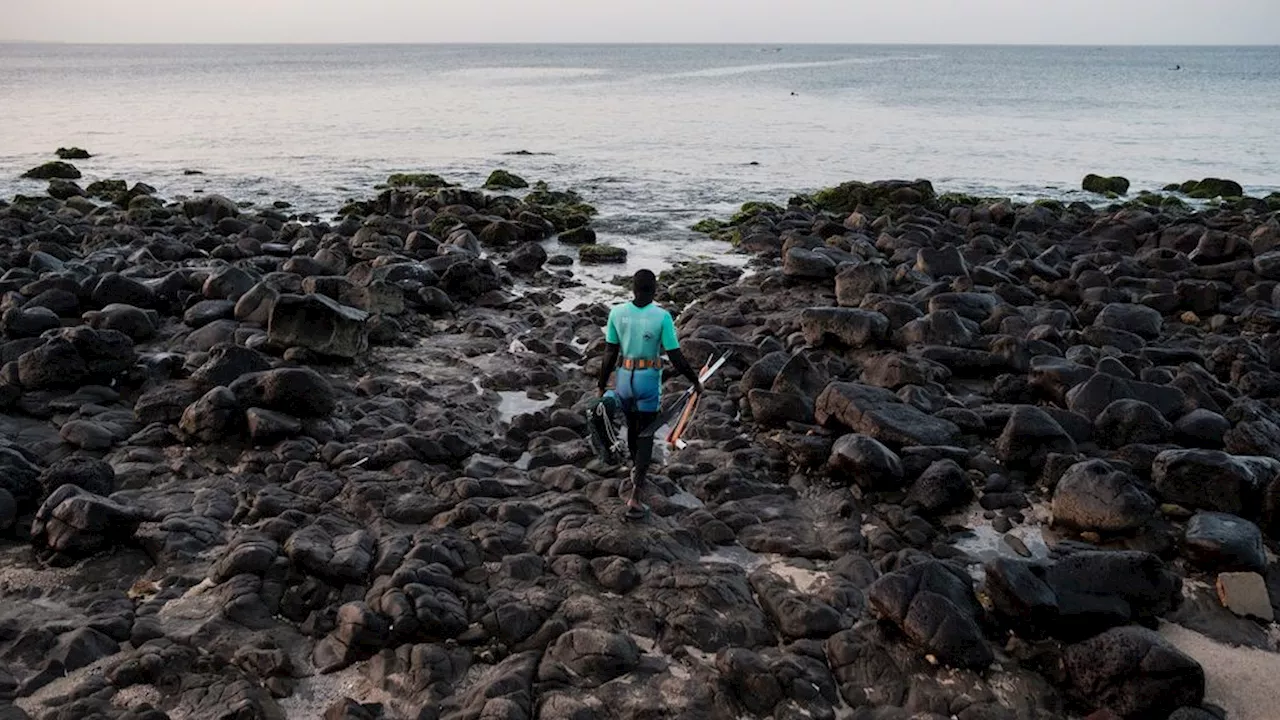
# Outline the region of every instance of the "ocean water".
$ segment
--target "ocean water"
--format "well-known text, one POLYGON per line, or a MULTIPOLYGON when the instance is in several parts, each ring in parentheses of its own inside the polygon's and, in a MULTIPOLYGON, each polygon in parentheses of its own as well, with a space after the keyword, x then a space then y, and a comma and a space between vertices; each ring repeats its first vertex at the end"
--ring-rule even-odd
POLYGON ((1280 189, 1280 48, 1173 48, 882 46, 125 46, 0 45, 0 195, 39 191, 43 185, 16 177, 61 146, 80 145, 98 156, 78 163, 87 178, 118 177, 150 183, 167 196, 213 190, 247 201, 288 200, 300 209, 329 214, 350 198, 366 197, 393 171, 431 171, 458 182, 479 184, 493 167, 579 191, 603 212, 598 224, 605 240, 629 247, 639 263, 718 251, 714 244, 696 241, 686 228, 704 215, 729 213, 746 199, 785 201, 790 195, 851 179, 930 178, 940 190, 1016 197, 1080 197, 1079 180, 1088 172, 1127 175, 1138 190, 1205 176, 1230 176, 1255 193, 1280 189))

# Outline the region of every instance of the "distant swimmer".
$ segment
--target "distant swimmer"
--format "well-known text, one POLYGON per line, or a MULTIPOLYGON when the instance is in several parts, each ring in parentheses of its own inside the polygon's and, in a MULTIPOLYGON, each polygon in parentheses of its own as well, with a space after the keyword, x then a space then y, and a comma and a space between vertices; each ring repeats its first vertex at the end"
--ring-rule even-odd
POLYGON ((1172 69, 1179 72, 1182 68, 1180 64, 1178 64, 1172 69))
POLYGON ((798 93, 797 93, 793 91, 789 94, 792 96, 798 96, 798 93))

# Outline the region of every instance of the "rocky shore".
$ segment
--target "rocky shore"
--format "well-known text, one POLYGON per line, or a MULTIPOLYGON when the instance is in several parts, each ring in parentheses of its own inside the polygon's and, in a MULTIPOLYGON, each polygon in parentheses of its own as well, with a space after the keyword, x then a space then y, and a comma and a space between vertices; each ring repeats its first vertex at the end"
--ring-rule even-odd
POLYGON ((575 286, 573 263, 617 256, 596 246, 591 207, 576 195, 496 172, 484 191, 455 187, 432 175, 397 176, 373 199, 348 205, 332 222, 210 195, 166 201, 140 183, 75 184, 78 171, 65 161, 35 175, 52 178, 47 195, 0 203, 0 718, 586 720, 607 718, 977 720, 1265 718, 1258 697, 1232 695, 1250 668, 1225 670, 1228 646, 1247 647, 1253 662, 1277 657, 1280 517, 1280 231, 1274 199, 1232 198, 1194 208, 1173 196, 1144 196, 1106 208, 937 195, 929 182, 848 183, 780 206, 750 202, 736 217, 699 224, 751 259, 747 272, 710 263, 664 271, 660 302, 673 309, 691 363, 732 348, 733 361, 709 387, 688 447, 665 458, 648 523, 622 523, 617 491, 623 473, 596 465, 585 438, 584 412, 600 362, 605 305, 558 309, 575 286), (550 258, 541 243, 554 237, 592 252, 550 258))

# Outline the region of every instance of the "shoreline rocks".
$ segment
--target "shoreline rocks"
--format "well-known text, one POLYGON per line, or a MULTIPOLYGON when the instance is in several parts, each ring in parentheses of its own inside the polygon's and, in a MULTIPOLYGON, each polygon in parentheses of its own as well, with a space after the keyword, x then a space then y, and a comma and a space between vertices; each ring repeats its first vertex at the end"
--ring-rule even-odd
POLYGON ((652 517, 640 524, 621 521, 621 474, 594 461, 583 420, 603 351, 604 304, 560 308, 577 286, 570 257, 551 259, 542 243, 580 241, 578 263, 626 250, 596 243, 592 208, 578 195, 535 182, 523 198, 499 194, 518 179, 496 173, 483 192, 426 173, 393 175, 375 197, 351 202, 329 223, 212 194, 170 202, 142 184, 58 185, 0 209, 0 715, 137 717, 374 718, 908 717, 1024 718, 1197 716, 1212 673, 1149 630, 1172 619, 1263 645, 1280 596, 1274 555, 1280 535, 1280 350, 1268 256, 1276 211, 1233 200, 1197 210, 1136 200, 1109 208, 940 196, 927 181, 852 182, 778 205, 756 202, 710 227, 750 257, 750 273, 699 263, 663 271, 661 302, 675 311, 682 348, 694 365, 732 349, 679 448, 653 467, 652 517))

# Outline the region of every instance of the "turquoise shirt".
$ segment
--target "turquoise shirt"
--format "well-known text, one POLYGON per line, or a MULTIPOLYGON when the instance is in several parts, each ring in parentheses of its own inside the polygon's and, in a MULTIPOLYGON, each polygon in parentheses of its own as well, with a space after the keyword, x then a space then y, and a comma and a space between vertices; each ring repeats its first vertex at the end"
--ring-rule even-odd
POLYGON ((622 359, 657 359, 663 352, 680 348, 671 313, 653 303, 641 308, 629 302, 616 306, 611 310, 606 327, 606 340, 610 343, 620 345, 622 359))

